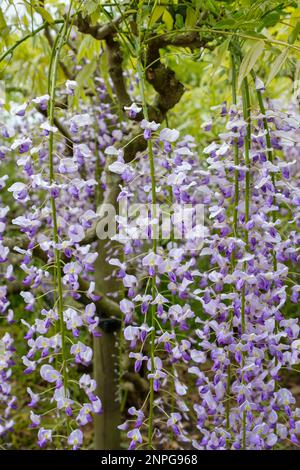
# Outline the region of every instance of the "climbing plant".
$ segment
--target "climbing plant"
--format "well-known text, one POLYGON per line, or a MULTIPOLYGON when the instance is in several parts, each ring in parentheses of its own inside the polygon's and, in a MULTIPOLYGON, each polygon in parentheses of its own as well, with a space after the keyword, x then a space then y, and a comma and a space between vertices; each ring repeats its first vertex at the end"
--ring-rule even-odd
POLYGON ((3 0, 0 9, 1 140, 0 145, 0 441, 3 448, 98 449, 273 449, 299 446, 300 412, 291 382, 298 380, 300 343, 298 318, 299 270, 299 56, 300 9, 296 1, 196 1, 19 1, 3 0))

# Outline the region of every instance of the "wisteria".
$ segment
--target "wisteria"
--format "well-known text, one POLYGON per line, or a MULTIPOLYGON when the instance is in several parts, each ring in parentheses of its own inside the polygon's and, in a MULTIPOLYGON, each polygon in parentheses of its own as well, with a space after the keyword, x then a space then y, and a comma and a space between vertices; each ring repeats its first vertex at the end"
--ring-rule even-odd
MULTIPOLYGON (((300 410, 297 396, 287 379, 300 371, 300 349, 298 307, 299 295, 300 189, 300 118, 298 97, 270 92, 270 84, 288 58, 281 52, 270 75, 256 63, 266 47, 284 47, 284 40, 261 34, 271 23, 257 29, 253 38, 247 29, 233 34, 230 27, 213 23, 217 15, 212 9, 207 16, 195 7, 173 16, 170 6, 134 4, 128 12, 125 6, 82 5, 75 0, 66 4, 63 13, 53 20, 43 4, 34 12, 44 20, 35 30, 35 15, 29 35, 20 39, 0 56, 0 64, 24 42, 43 32, 50 57, 43 75, 42 93, 25 92, 15 100, 0 102, 0 445, 4 449, 17 449, 18 433, 25 431, 30 437, 30 448, 72 450, 125 448, 131 450, 266 450, 300 447, 300 410), (180 114, 183 93, 191 86, 184 86, 176 58, 181 47, 189 52, 187 61, 199 64, 204 53, 224 62, 224 90, 195 107, 196 132, 180 114), (200 16, 194 22, 191 11, 200 16)), ((287 37, 291 51, 297 39, 287 37)))
POLYGON ((0 390, 1 406, 0 436, 3 436, 7 433, 13 429, 14 421, 11 416, 11 412, 16 408, 16 397, 13 395, 11 381, 12 365, 14 364, 13 357, 14 350, 13 345, 13 340, 9 333, 7 333, 0 339, 1 353, 0 359, 1 369, 1 386, 0 390))
MULTIPOLYGON (((139 241, 145 229, 141 220, 136 220, 140 232, 135 240, 126 242, 127 265, 122 265, 122 276, 126 286, 126 269, 130 270, 132 257, 140 278, 145 279, 156 276, 156 296, 149 295, 149 283, 144 282, 145 287, 140 293, 136 289, 131 294, 131 301, 120 306, 126 314, 124 336, 132 350, 129 356, 135 360, 135 369, 139 370, 144 360, 150 370, 150 358, 146 355, 147 345, 152 329, 149 325, 149 309, 153 304, 156 311, 154 373, 148 373, 148 379, 153 378, 155 392, 162 391, 156 398, 155 405, 165 426, 172 428, 179 441, 188 442, 189 438, 182 425, 185 420, 194 422, 202 437, 192 443, 196 449, 249 448, 257 449, 272 448, 279 440, 288 438, 296 444, 300 412, 290 391, 280 386, 280 370, 299 363, 299 327, 297 318, 285 319, 282 310, 288 298, 294 303, 299 288, 288 273, 297 262, 299 238, 297 234, 299 199, 297 162, 294 158, 297 145, 296 129, 299 124, 299 116, 279 111, 275 103, 266 113, 272 142, 278 153, 272 164, 267 158, 266 133, 263 129, 263 117, 258 111, 252 116, 250 162, 251 199, 249 219, 245 224, 245 175, 248 170, 243 160, 237 166, 234 162, 234 147, 237 140, 241 159, 247 124, 240 109, 236 105, 229 108, 224 119, 224 133, 201 152, 206 156, 204 166, 200 166, 193 139, 189 135, 172 146, 160 136, 171 135, 165 128, 154 142, 154 150, 159 167, 155 170, 160 182, 156 195, 170 207, 170 190, 174 201, 204 205, 210 222, 196 231, 204 245, 199 251, 199 240, 187 236, 183 242, 169 242, 155 254, 151 251, 145 255, 145 244, 139 241), (179 380, 177 369, 184 366, 194 378, 199 395, 199 402, 191 408, 188 404, 188 387, 179 380), (237 233, 233 232, 233 178, 238 170, 239 194, 237 233), (291 226, 288 233, 281 237, 279 227, 287 221, 291 226), (164 398, 163 391, 173 390, 174 408, 169 410, 169 391, 164 398), (204 272, 198 268, 200 261, 209 266, 204 272), (283 127, 285 131, 283 142, 279 137, 283 127), (276 189, 271 181, 276 174, 276 189), (276 221, 271 217, 276 210, 276 221), (277 262, 274 272, 274 254, 277 262), (245 242, 245 231, 249 242, 245 242)), ((136 169, 136 192, 130 184, 129 204, 135 194, 146 203, 150 201, 148 159, 142 159, 136 169)), ((142 409, 128 412, 137 418, 134 422, 134 428, 143 426, 142 409)), ((131 449, 140 441, 140 434, 130 430, 127 435, 131 440, 131 449)), ((123 189, 124 198, 129 193, 123 189)), ((131 418, 125 425, 130 426, 131 418)))
MULTIPOLYGON (((15 204, 18 217, 12 217, 11 222, 15 230, 21 234, 22 246, 11 244, 10 251, 18 255, 18 266, 22 277, 20 294, 24 302, 24 312, 37 312, 33 319, 24 314, 19 321, 22 326, 28 351, 21 358, 25 374, 37 373, 49 388, 40 394, 28 389, 31 410, 30 417, 32 427, 38 427, 38 446, 43 447, 55 438, 54 430, 43 427, 54 413, 58 413, 62 420, 67 420, 70 434, 66 436, 67 444, 75 448, 82 444, 82 431, 78 428, 92 421, 92 415, 102 411, 101 399, 95 395, 96 384, 89 374, 75 375, 76 379, 71 379, 75 364, 90 365, 93 353, 88 340, 89 334, 96 336, 100 334, 97 328, 99 322, 94 301, 101 297, 94 293, 95 283, 93 279, 94 265, 97 255, 92 244, 80 244, 97 216, 92 203, 97 182, 93 177, 97 160, 88 145, 91 133, 87 125, 92 122, 87 114, 66 117, 66 123, 74 140, 74 155, 65 158, 63 154, 68 153, 69 141, 55 140, 55 181, 50 182, 47 175, 49 139, 49 124, 35 109, 29 102, 26 113, 15 112, 20 118, 15 124, 15 130, 2 122, 2 135, 7 141, 5 158, 16 151, 16 163, 21 172, 15 176, 19 180, 11 184, 6 184, 7 175, 1 178, 15 204), (58 248, 61 254, 63 262, 61 274, 64 300, 63 320, 64 340, 59 325, 58 300, 55 294, 55 278, 57 274, 55 263, 55 252, 58 248), (51 234, 53 224, 49 196, 57 201, 57 212, 59 243, 53 240, 51 234), (84 310, 75 303, 84 295, 86 301, 84 310), (76 389, 83 390, 82 402, 78 402, 76 389), (89 173, 84 172, 87 160, 89 173), (42 305, 38 311, 37 304, 42 305)), ((10 395, 9 377, 11 373, 12 339, 8 333, 1 339, 1 362, 2 392, 8 407, 4 411, 1 435, 13 426, 9 410, 14 407, 15 397, 10 395)), ((122 136, 122 131, 115 129, 111 134, 107 129, 108 123, 116 119, 115 115, 107 113, 107 104, 96 106, 97 126, 102 129, 98 138, 99 158, 104 157, 102 149, 122 136)), ((19 276, 8 263, 9 248, 3 243, 1 261, 4 268, 3 274, 8 281, 15 281, 19 276)), ((7 299, 7 287, 3 286, 1 292, 1 311, 9 322, 13 322, 13 312, 7 299)), ((3 232, 5 237, 5 223, 9 210, 7 206, 2 208, 3 232)), ((32 103, 41 103, 44 97, 33 99, 32 103)), ((99 92, 104 92, 103 83, 99 80, 99 92)))
MULTIPOLYGON (((165 240, 163 232, 155 253, 148 244, 156 220, 151 219, 151 211, 131 221, 116 215, 120 235, 115 235, 121 247, 107 262, 115 268, 113 275, 121 279, 128 294, 119 304, 124 317, 124 336, 137 374, 145 363, 155 393, 154 406, 160 415, 160 433, 165 434, 168 427, 181 443, 191 442, 183 423, 193 423, 200 435, 191 443, 196 449, 249 448, 271 448, 280 440, 288 438, 298 443, 300 412, 290 391, 280 386, 280 370, 299 363, 298 319, 285 319, 282 310, 288 298, 297 303, 299 287, 289 276, 289 272, 298 261, 299 189, 297 126, 300 118, 292 110, 283 113, 274 102, 266 114, 275 159, 270 163, 262 115, 257 108, 251 118, 250 180, 251 200, 247 223, 245 219, 245 190, 247 167, 242 159, 247 123, 239 106, 231 105, 223 119, 224 131, 208 147, 199 150, 192 136, 181 137, 178 132, 143 120, 141 127, 155 133, 143 137, 153 139, 153 152, 156 162, 156 196, 164 210, 171 210, 174 204, 189 204, 190 210, 201 203, 210 222, 186 232, 181 219, 169 213, 174 233, 180 233, 182 240, 165 240), (199 394, 198 402, 191 407, 188 403, 189 386, 183 383, 179 373, 185 367, 190 374, 199 394), (238 175, 239 198, 238 207, 233 206, 234 196, 233 183, 235 171, 238 175), (153 358, 149 355, 148 343, 154 334, 153 358), (240 156, 239 165, 233 160, 236 142, 240 156), (152 308, 155 313, 154 325, 149 325, 149 314, 152 308), (280 236, 280 226, 290 224, 288 232, 280 236), (232 220, 236 209, 237 215, 236 232, 232 220), (148 285, 155 278, 154 295, 148 285)), ((11 252, 18 253, 20 270, 23 274, 21 296, 24 302, 24 311, 37 311, 36 305, 45 294, 50 307, 41 309, 34 320, 20 319, 28 348, 22 359, 25 374, 39 373, 44 384, 53 385, 40 395, 28 389, 33 409, 30 413, 31 426, 38 428, 38 446, 52 443, 54 430, 43 427, 54 410, 67 419, 69 430, 66 443, 76 449, 82 443, 83 435, 80 428, 91 421, 93 413, 101 413, 101 398, 94 394, 96 384, 88 373, 71 380, 75 364, 89 365, 94 355, 83 330, 97 336, 99 319, 96 313, 93 273, 96 256, 92 244, 80 245, 98 215, 90 204, 97 182, 93 177, 96 161, 91 152, 89 121, 86 114, 66 118, 74 143, 74 156, 63 157, 69 143, 57 141, 56 180, 51 184, 42 168, 47 166, 48 135, 45 122, 30 105, 17 123, 15 132, 3 125, 2 134, 8 141, 5 159, 14 150, 22 181, 7 185, 7 178, 2 177, 12 198, 20 204, 22 214, 12 219, 12 224, 25 235, 22 246, 11 246, 11 252), (64 296, 64 346, 67 357, 64 371, 61 360, 63 345, 53 287, 54 249, 59 249, 63 257, 62 280, 64 296), (57 199, 59 243, 52 240, 50 231, 52 222, 47 194, 57 199), (82 297, 80 278, 86 279, 87 289, 83 294, 91 300, 83 309, 75 303, 82 297), (79 386, 86 396, 81 403, 73 398, 72 390, 79 386), (33 257, 38 248, 41 262, 37 264, 33 257), (31 119, 38 131, 34 132, 30 124, 31 119), (84 177, 80 176, 87 160, 84 177)), ((97 124, 103 130, 99 137, 102 159, 109 155, 113 160, 108 171, 119 174, 122 182, 119 200, 125 200, 128 206, 140 202, 151 208, 151 182, 147 152, 134 164, 125 164, 121 153, 115 146, 122 135, 122 129, 112 135, 107 130, 107 121, 115 121, 115 115, 100 114, 108 106, 99 104, 97 124)), ((3 415, 2 434, 14 424, 9 413, 15 402, 9 382, 11 372, 12 338, 7 333, 2 339, 2 392, 7 406, 3 415)), ((131 408, 127 411, 132 417, 120 429, 126 429, 131 449, 143 443, 141 430, 145 424, 146 401, 141 409, 131 408)), ((16 278, 8 261, 8 248, 2 244, 3 275, 11 281, 16 278)), ((2 311, 13 322, 13 313, 5 296, 7 288, 2 288, 2 311)), ((8 207, 2 207, 4 235, 8 207)))

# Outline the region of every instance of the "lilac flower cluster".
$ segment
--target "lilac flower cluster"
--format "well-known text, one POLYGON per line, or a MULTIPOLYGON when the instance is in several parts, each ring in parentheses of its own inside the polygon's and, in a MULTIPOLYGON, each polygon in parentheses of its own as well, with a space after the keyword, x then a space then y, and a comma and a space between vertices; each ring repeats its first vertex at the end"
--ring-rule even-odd
POLYGON ((14 351, 13 340, 9 333, 5 333, 0 340, 0 437, 5 436, 8 432, 13 430, 14 421, 11 415, 12 410, 16 408, 16 398, 12 392, 12 385, 11 380, 14 351))
MULTIPOLYGON (((125 258, 111 259, 110 263, 116 267, 115 275, 122 279, 129 296, 120 303, 125 322, 124 337, 128 342, 136 373, 146 366, 148 379, 154 381, 155 411, 158 415, 156 434, 162 442, 168 438, 168 427, 181 443, 189 442, 197 449, 269 449, 285 438, 297 444, 300 427, 300 412, 290 391, 281 386, 281 372, 299 363, 299 319, 283 315, 286 302, 298 303, 299 286, 294 279, 293 272, 299 260, 299 139, 297 135, 300 120, 295 111, 282 112, 274 102, 265 115, 255 111, 251 117, 250 182, 249 220, 245 216, 246 173, 250 171, 244 160, 243 149, 245 144, 247 123, 239 107, 233 106, 228 110, 222 104, 223 132, 198 155, 192 138, 188 136, 179 141, 179 131, 167 129, 160 130, 154 123, 141 122, 145 139, 153 138, 156 179, 160 183, 156 188, 157 199, 171 209, 171 203, 204 204, 206 214, 206 226, 196 227, 181 240, 160 240, 155 254, 145 239, 145 230, 150 238, 156 224, 150 206, 148 219, 135 218, 135 226, 117 216, 119 227, 129 238, 116 237, 124 246, 125 258), (182 382, 185 369, 195 381, 200 400, 192 407, 186 399, 193 390, 190 380, 182 382), (149 290, 150 280, 155 275, 157 294, 154 298, 149 290), (155 307, 155 327, 150 327, 150 310, 155 307), (194 425, 198 438, 191 438, 186 429, 194 425), (154 329, 155 350, 150 353, 149 342, 154 329), (272 148, 267 147, 267 131, 270 136, 272 148), (238 203, 235 207, 235 190, 239 190, 238 203), (239 163, 233 158, 237 147, 239 163), (272 162, 267 158, 271 150, 274 157, 272 162), (237 229, 233 226, 236 211, 237 229)), ((117 166, 113 163, 109 169, 121 175, 123 185, 119 198, 125 198, 129 206, 138 201, 151 204, 151 190, 149 162, 145 152, 135 165, 117 166)), ((121 427, 131 440, 130 449, 148 444, 143 439, 143 425, 147 429, 147 415, 148 397, 141 408, 129 410, 130 418, 121 427)), ((173 214, 173 227, 180 223, 173 214)))
MULTIPOLYGON (((28 375, 28 387, 31 427, 38 429, 38 446, 50 445, 77 448, 83 444, 82 427, 91 422, 93 413, 102 413, 101 399, 95 395, 96 383, 89 374, 78 372, 91 364, 94 353, 90 345, 91 337, 100 335, 98 328, 99 320, 95 303, 100 298, 95 294, 94 265, 97 255, 94 244, 82 243, 88 230, 95 225, 97 219, 95 197, 97 189, 102 185, 100 172, 105 160, 103 152, 104 148, 122 138, 122 131, 107 101, 104 82, 99 79, 97 91, 102 101, 95 97, 93 119, 83 107, 81 114, 62 116, 66 128, 73 140, 63 136, 37 112, 35 106, 46 109, 49 99, 48 95, 36 98, 14 111, 14 117, 5 112, 1 132, 5 145, 1 146, 2 169, 10 158, 14 156, 17 170, 12 176, 4 175, 1 179, 1 187, 7 186, 10 206, 9 231, 5 224, 9 207, 1 207, 0 220, 1 235, 0 250, 1 262, 6 269, 0 275, 7 280, 7 286, 1 286, 1 313, 5 313, 9 322, 13 321, 13 312, 8 307, 9 281, 21 280, 20 299, 24 301, 24 312, 20 320, 28 347, 21 359, 25 374, 28 375), (57 267, 55 254, 58 250, 62 261, 63 313, 60 319, 57 292, 57 267), (50 132, 54 133, 54 179, 49 181, 48 158, 50 132), (58 241, 53 239, 52 230, 54 221, 52 215, 51 198, 56 200, 58 241), (80 302, 82 295, 91 301, 83 306, 80 302), (5 235, 13 238, 14 244, 2 240, 5 235), (8 259, 14 259, 15 274, 8 259), (60 440, 61 429, 67 434, 60 440), (32 387, 33 383, 39 384, 36 390, 32 387)), ((14 398, 9 401, 10 347, 10 337, 8 333, 1 341, 5 347, 1 353, 1 403, 8 403, 4 415, 9 419, 9 409, 13 406, 14 398)), ((11 428, 13 423, 1 417, 1 432, 11 428)), ((76 85, 67 83, 67 95, 76 85)))
MULTIPOLYGON (((0 287, 0 311, 9 323, 19 322, 28 347, 21 359, 28 384, 30 426, 36 429, 39 446, 79 448, 83 446, 83 427, 92 421, 92 414, 102 412, 101 397, 96 396, 96 382, 89 374, 80 372, 92 362, 91 336, 99 335, 94 265, 98 255, 94 242, 85 244, 86 233, 98 222, 97 206, 102 192, 109 189, 110 173, 118 175, 120 186, 118 201, 128 204, 130 216, 117 215, 118 233, 113 237, 118 246, 107 259, 113 270, 112 276, 122 280, 126 296, 120 301, 126 346, 136 374, 143 374, 152 385, 141 406, 128 408, 128 420, 119 427, 128 434, 130 450, 145 446, 150 412, 154 414, 154 433, 163 446, 171 436, 183 447, 188 445, 198 449, 270 449, 286 438, 297 445, 300 431, 300 411, 291 392, 282 385, 282 373, 300 364, 299 319, 286 315, 286 304, 297 304, 300 290, 295 273, 299 259, 299 154, 299 114, 292 108, 283 113, 279 103, 271 103, 265 114, 253 107, 250 125, 240 105, 220 106, 220 116, 202 125, 210 144, 200 150, 193 137, 143 119, 140 125, 145 140, 150 143, 155 163, 155 179, 160 184, 152 188, 149 148, 127 164, 121 144, 127 125, 119 122, 107 97, 104 82, 97 78, 97 93, 93 105, 94 115, 81 103, 81 114, 62 113, 60 117, 72 139, 63 135, 36 111, 35 105, 47 110, 49 95, 41 96, 15 109, 13 119, 3 110, 5 121, 1 125, 0 156, 3 168, 12 156, 17 167, 14 174, 0 176, 0 189, 7 187, 10 208, 0 200, 0 252, 1 276, 6 284, 0 287), (21 318, 13 312, 9 300, 10 289, 21 279, 20 297, 24 306, 21 318), (49 136, 54 135, 54 178, 49 178, 49 136), (185 225, 174 209, 179 206, 188 207, 192 227, 185 225), (205 224, 195 220, 198 205, 204 206, 205 224), (61 279, 63 304, 60 314, 57 277, 61 279), (171 220, 171 233, 161 220, 165 213, 171 220), (147 212, 136 214, 135 203, 142 203, 147 212), (153 411, 148 408, 152 386, 154 393, 153 411), (160 210, 153 209, 153 188, 160 210), (245 158, 245 146, 250 144, 249 163, 245 158), (53 226, 56 222, 58 241, 53 236, 53 226), (151 241, 158 231, 156 250, 151 241), (61 269, 58 273, 57 252, 61 261, 61 269), (251 129, 251 142, 247 142, 249 125, 251 129), (90 300, 81 306, 82 295, 90 300), (13 246, 5 240, 5 236, 13 239, 13 246), (53 199, 56 213, 54 222, 53 199), (61 428, 64 433, 61 445, 61 428)), ((0 342, 0 399, 1 403, 0 436, 13 427, 11 412, 16 400, 11 390, 12 338, 7 332, 0 342)), ((133 104, 125 109, 132 120, 143 108, 133 104)), ((77 85, 68 80, 64 92, 71 100, 77 85)))

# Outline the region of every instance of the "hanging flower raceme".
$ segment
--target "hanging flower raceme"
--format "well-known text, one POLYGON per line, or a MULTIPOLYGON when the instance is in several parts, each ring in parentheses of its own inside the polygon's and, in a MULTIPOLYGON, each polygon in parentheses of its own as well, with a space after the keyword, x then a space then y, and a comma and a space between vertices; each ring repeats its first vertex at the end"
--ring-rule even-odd
POLYGON ((14 351, 13 340, 9 333, 5 333, 0 340, 0 437, 5 437, 8 432, 13 430, 14 420, 12 417, 12 412, 16 407, 16 396, 13 395, 12 386, 12 367, 14 364, 14 351))
MULTIPOLYGON (((19 291, 26 313, 20 318, 28 348, 21 360, 29 385, 30 427, 37 429, 39 447, 52 446, 78 448, 83 445, 83 433, 81 428, 92 421, 92 415, 102 413, 101 399, 95 395, 96 383, 83 369, 90 366, 93 356, 90 338, 100 334, 98 329, 99 319, 95 302, 100 298, 95 293, 94 266, 97 256, 95 245, 83 243, 86 233, 97 221, 96 207, 93 203, 97 186, 101 185, 99 170, 105 163, 104 148, 122 138, 122 133, 105 100, 95 104, 95 114, 93 118, 82 110, 81 115, 67 115, 63 117, 65 126, 74 137, 72 142, 60 134, 29 104, 17 114, 18 118, 13 121, 15 128, 14 132, 5 131, 4 136, 8 143, 2 158, 6 158, 9 152, 14 153, 18 169, 13 180, 1 179, 3 187, 7 186, 12 206, 18 207, 11 222, 21 235, 11 247, 12 255, 18 259, 18 278, 22 278, 22 286, 19 291), (62 319, 60 318, 57 293, 57 250, 60 254, 63 303, 62 319), (52 131, 54 142, 54 178, 51 182, 47 175, 49 143, 49 136, 52 131), (52 238, 53 219, 50 197, 55 199, 58 240, 52 238), (111 134, 110 123, 115 123, 115 131, 111 134), (41 384, 37 390, 32 384, 36 382, 41 384), (66 433, 64 440, 56 436, 66 433), (85 295, 84 307, 80 302, 85 295)), ((9 411, 15 405, 9 386, 11 354, 6 335, 4 339, 2 379, 4 411, 3 418, 1 413, 1 435, 12 427, 9 411)), ((0 240, 1 263, 6 266, 3 276, 9 281, 14 278, 9 263, 9 248, 0 240)), ((13 313, 9 306, 7 286, 1 286, 1 312, 6 313, 9 321, 13 321, 13 313)), ((43 110, 48 103, 49 95, 31 100, 43 110)), ((0 221, 4 231, 8 208, 2 207, 0 215, 0 221)), ((70 95, 76 84, 67 83, 67 90, 70 95)), ((106 96, 105 87, 101 82, 102 93, 106 96)))
MULTIPOLYGON (((203 150, 206 159, 200 165, 193 140, 188 136, 180 142, 178 131, 163 129, 156 138, 157 126, 143 122, 141 127, 147 131, 146 139, 153 139, 153 150, 155 158, 156 194, 165 211, 173 211, 172 220, 176 232, 185 235, 180 240, 169 233, 166 241, 161 235, 156 253, 151 250, 151 237, 156 221, 151 214, 151 187, 147 154, 129 168, 137 176, 128 189, 123 178, 122 198, 126 199, 129 207, 138 201, 148 205, 145 217, 132 218, 129 223, 117 216, 117 220, 126 236, 123 240, 126 259, 110 261, 122 269, 122 280, 134 268, 140 281, 130 291, 130 300, 122 300, 120 306, 125 316, 126 327, 124 332, 137 373, 145 362, 151 372, 146 375, 154 383, 155 401, 156 425, 163 443, 169 427, 180 442, 190 442, 184 426, 185 422, 194 422, 200 436, 191 443, 198 449, 237 449, 241 448, 268 449, 287 438, 296 443, 298 438, 300 412, 291 393, 280 385, 281 370, 299 362, 298 319, 284 317, 283 311, 287 301, 297 302, 299 288, 289 273, 291 264, 297 265, 299 237, 295 228, 299 223, 299 193, 297 187, 299 180, 299 146, 295 133, 299 120, 274 108, 267 112, 272 144, 278 151, 272 163, 269 159, 262 114, 253 115, 251 123, 250 177, 251 193, 249 220, 245 220, 245 198, 247 167, 244 162, 242 150, 245 140, 247 123, 238 107, 234 106, 221 116, 227 118, 226 130, 203 150), (170 206, 170 198, 178 204, 204 205, 207 221, 206 226, 194 225, 190 231, 182 227, 182 220, 170 206), (191 408, 186 399, 192 389, 181 380, 182 365, 187 366, 199 393, 199 402, 191 408), (153 330, 148 323, 149 311, 155 305, 155 332, 154 371, 149 356, 149 338, 153 330), (237 209, 238 233, 233 233, 234 176, 237 171, 240 192, 237 209), (147 280, 155 276, 157 295, 153 299, 147 280), (235 141, 241 154, 239 165, 234 161, 235 141), (282 235, 287 219, 291 226, 289 231, 282 235), (284 126, 285 136, 279 132, 284 126), (248 244, 243 234, 247 232, 248 244)), ((145 418, 135 421, 130 418, 122 425, 131 441, 130 448, 139 448, 148 443, 143 439, 145 418)), ((147 400, 137 412, 141 416, 147 416, 147 400)))
MULTIPOLYGON (((123 317, 122 349, 129 357, 130 368, 149 383, 150 392, 127 410, 127 419, 120 427, 127 435, 130 449, 140 449, 156 438, 163 447, 172 438, 179 447, 192 446, 197 449, 272 449, 285 439, 298 443, 300 427, 300 411, 291 392, 282 384, 283 371, 300 364, 299 320, 287 314, 287 305, 297 304, 300 288, 295 274, 299 257, 299 116, 293 108, 284 113, 280 104, 272 102, 265 114, 254 107, 250 120, 239 104, 219 106, 220 117, 204 123, 202 127, 207 133, 207 145, 200 148, 192 137, 145 119, 141 121, 142 134, 149 147, 130 163, 125 160, 122 142, 126 127, 113 112, 103 81, 99 78, 93 104, 94 116, 83 103, 79 114, 62 111, 60 117, 69 134, 64 136, 34 108, 47 109, 50 95, 38 97, 13 111, 14 130, 3 124, 0 151, 1 165, 11 156, 15 158, 16 170, 13 176, 0 176, 0 189, 6 189, 10 208, 0 200, 0 265, 3 284, 0 288, 0 311, 4 322, 16 322, 23 332, 27 346, 20 357, 28 389, 28 425, 36 431, 38 446, 79 449, 84 445, 84 429, 102 409, 101 397, 96 395, 96 383, 87 370, 94 358, 90 337, 100 335, 94 267, 98 255, 95 244, 86 234, 98 223, 99 192, 109 190, 111 172, 121 185, 117 200, 129 209, 116 215, 117 232, 113 237, 118 247, 107 257, 113 276, 124 284, 124 295, 119 304, 123 317), (10 291, 18 292, 22 307, 16 316, 10 304, 10 291), (53 175, 49 176, 49 138, 53 140, 53 175)), ((10 411, 16 405, 10 377, 12 369, 12 337, 7 333, 0 341, 0 437, 14 426, 10 411)), ((69 80, 63 93, 72 99, 77 83, 69 80)), ((125 108, 133 120, 143 110, 137 104, 125 108)), ((256 79, 256 91, 263 92, 262 82, 256 79)), ((8 112, 3 110, 6 120, 10 122, 8 112)))

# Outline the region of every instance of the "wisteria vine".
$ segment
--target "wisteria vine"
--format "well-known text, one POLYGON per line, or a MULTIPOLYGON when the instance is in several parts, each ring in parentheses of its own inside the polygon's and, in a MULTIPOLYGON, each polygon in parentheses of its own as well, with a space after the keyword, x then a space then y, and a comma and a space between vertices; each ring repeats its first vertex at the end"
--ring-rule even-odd
POLYGON ((136 43, 137 71, 137 89, 132 85, 132 105, 125 107, 129 120, 119 120, 103 79, 96 77, 97 93, 93 98, 93 116, 84 103, 80 103, 82 112, 59 111, 67 133, 59 131, 55 121, 57 95, 72 100, 76 91, 77 81, 67 80, 64 89, 57 89, 56 77, 60 51, 69 32, 68 17, 62 25, 52 52, 48 93, 8 112, 3 108, 0 155, 1 161, 0 253, 1 271, 0 305, 7 331, 0 340, 0 436, 6 444, 18 415, 18 402, 14 389, 14 364, 18 361, 9 327, 16 322, 24 334, 26 350, 21 359, 28 386, 28 421, 37 433, 37 442, 40 447, 79 449, 84 447, 84 429, 88 430, 93 414, 102 412, 101 398, 95 392, 97 383, 90 373, 93 356, 91 337, 101 336, 100 325, 106 318, 101 309, 104 301, 121 314, 125 344, 121 341, 122 352, 130 359, 127 367, 148 381, 149 388, 136 405, 127 407, 126 421, 118 426, 127 436, 130 449, 152 448, 166 445, 170 435, 180 448, 211 449, 272 449, 286 439, 297 445, 300 431, 300 411, 291 392, 282 385, 282 372, 298 366, 300 346, 298 318, 284 315, 286 302, 297 303, 300 289, 295 273, 299 257, 299 135, 300 117, 295 106, 283 112, 281 102, 266 100, 263 82, 252 73, 252 82, 244 77, 240 96, 237 87, 237 69, 241 57, 231 50, 232 104, 223 103, 213 111, 212 120, 202 124, 210 143, 204 149, 193 137, 150 120, 145 95, 145 71, 141 38, 136 43), (95 289, 95 262, 97 258, 97 238, 89 236, 100 220, 99 194, 109 191, 108 176, 117 174, 119 186, 118 201, 133 209, 129 219, 119 213, 114 218, 119 230, 113 237, 117 248, 105 261, 113 268, 112 276, 122 281, 125 294, 117 306, 112 292, 105 297, 95 289), (143 118, 138 125, 146 145, 131 162, 125 161, 123 139, 129 132, 129 122, 142 112, 143 118), (197 207, 203 207, 206 220, 190 229, 183 224, 173 207, 188 206, 190 220, 195 221, 197 207), (9 298, 12 293, 21 295, 25 306, 15 314, 9 298), (161 214, 169 215, 172 230, 166 234, 161 214), (136 215, 133 206, 141 203, 147 212, 136 215), (7 171, 11 160, 15 165, 14 175, 7 171), (218 138, 211 139, 213 127, 218 138))

